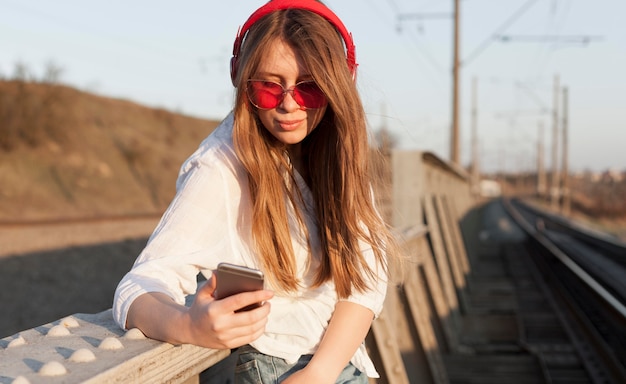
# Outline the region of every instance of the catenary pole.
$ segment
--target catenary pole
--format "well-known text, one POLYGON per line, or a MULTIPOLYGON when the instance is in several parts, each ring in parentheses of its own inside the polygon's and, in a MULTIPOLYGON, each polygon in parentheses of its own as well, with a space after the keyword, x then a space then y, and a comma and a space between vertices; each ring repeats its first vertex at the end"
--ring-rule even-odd
POLYGON ((540 121, 538 124, 537 154, 537 196, 544 199, 546 191, 546 177, 544 165, 544 130, 543 123, 540 121))
POLYGON ((550 198, 551 198, 550 203, 551 208, 558 209, 559 203, 559 180, 558 157, 558 114, 559 92, 559 78, 557 74, 554 77, 553 99, 552 122, 552 164, 550 198))
POLYGON ((460 0, 454 0, 454 6, 453 41, 453 61, 452 70, 453 74, 452 89, 452 116, 450 142, 450 161, 455 164, 460 165, 460 146, 459 111, 460 107, 459 103, 460 65, 460 43, 459 39, 460 31, 460 0))
POLYGON ((478 195, 480 191, 480 166, 478 146, 478 81, 475 76, 472 80, 472 106, 471 117, 472 115, 471 124, 471 152, 472 157, 471 164, 471 179, 473 194, 478 195))
POLYGON ((564 215, 569 215, 570 211, 571 197, 569 187, 569 172, 568 149, 568 132, 569 128, 568 125, 569 121, 568 114, 568 87, 563 87, 562 114, 562 185, 562 193, 563 199, 561 208, 564 215))

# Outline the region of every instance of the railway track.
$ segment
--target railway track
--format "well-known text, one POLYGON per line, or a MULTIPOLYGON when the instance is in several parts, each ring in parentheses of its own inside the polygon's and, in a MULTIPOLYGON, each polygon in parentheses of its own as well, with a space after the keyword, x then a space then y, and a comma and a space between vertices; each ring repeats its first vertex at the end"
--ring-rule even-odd
MULTIPOLYGON (((561 217, 543 212, 518 199, 503 201, 508 213, 525 231, 530 239, 526 246, 543 286, 544 294, 548 295, 564 329, 568 334, 579 358, 593 383, 626 383, 626 244, 606 235, 591 231, 561 217)), ((550 359, 546 360, 546 368, 550 370, 550 359)), ((557 369, 560 364, 553 364, 557 369)))
POLYGON ((110 215, 105 215, 78 217, 68 217, 39 219, 17 220, 0 220, 0 228, 10 228, 44 226, 58 226, 78 224, 107 223, 133 221, 151 219, 159 219, 163 213, 160 212, 150 212, 146 213, 142 213, 110 215))
POLYGON ((141 214, 137 215, 102 216, 96 217, 11 221, 0 221, 0 259, 9 256, 16 256, 75 246, 113 242, 120 241, 126 239, 148 237, 158 222, 160 215, 156 214, 141 214))

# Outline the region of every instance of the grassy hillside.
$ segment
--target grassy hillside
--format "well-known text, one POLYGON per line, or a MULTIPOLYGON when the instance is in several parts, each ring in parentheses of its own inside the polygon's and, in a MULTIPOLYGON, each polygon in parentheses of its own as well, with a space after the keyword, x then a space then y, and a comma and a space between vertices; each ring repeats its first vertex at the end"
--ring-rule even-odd
POLYGON ((203 138, 215 128, 218 122, 184 116, 160 109, 153 109, 127 101, 97 96, 59 85, 16 81, 0 81, 0 221, 6 221, 142 213, 159 213, 163 211, 174 194, 175 181, 180 165, 197 147, 203 138))

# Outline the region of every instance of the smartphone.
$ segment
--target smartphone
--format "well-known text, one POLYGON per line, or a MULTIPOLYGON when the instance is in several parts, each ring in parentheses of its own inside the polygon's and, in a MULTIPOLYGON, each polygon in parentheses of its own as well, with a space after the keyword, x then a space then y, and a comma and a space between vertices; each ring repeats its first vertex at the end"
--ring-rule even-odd
MULTIPOLYGON (((226 263, 219 263, 216 271, 217 285, 214 295, 215 299, 221 299, 239 293, 264 289, 264 276, 262 271, 242 266, 226 263)), ((247 311, 259 307, 262 303, 256 303, 237 310, 234 312, 247 311)))

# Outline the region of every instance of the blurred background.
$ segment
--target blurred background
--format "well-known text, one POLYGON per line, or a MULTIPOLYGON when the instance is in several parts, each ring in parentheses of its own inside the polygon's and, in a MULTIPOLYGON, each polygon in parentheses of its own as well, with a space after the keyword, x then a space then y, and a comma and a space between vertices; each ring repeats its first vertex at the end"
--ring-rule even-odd
MULTIPOLYGON (((581 0, 470 0, 459 2, 458 26, 460 161, 470 162, 472 99, 477 103, 480 162, 485 171, 534 169, 536 163, 537 141, 543 139, 550 146, 555 77, 560 87, 569 89, 570 163, 571 171, 602 171, 626 166, 626 155, 622 149, 626 111, 623 95, 626 79, 621 72, 626 65, 626 27, 620 20, 626 5, 618 0, 585 1, 581 0), (478 84, 473 97, 472 83, 478 84)), ((23 66, 28 76, 41 79, 52 64, 58 71, 55 80, 91 93, 132 100, 142 104, 209 119, 220 119, 231 109, 233 92, 228 73, 233 40, 238 28, 263 1, 251 0, 232 2, 109 1, 103 2, 23 0, 0 0, 0 73, 5 79, 21 75, 17 65, 23 66)), ((402 147, 429 150, 448 159, 450 147, 454 13, 454 1, 364 0, 327 0, 327 4, 340 16, 355 38, 359 65, 358 82, 373 128, 387 127, 402 147)))

